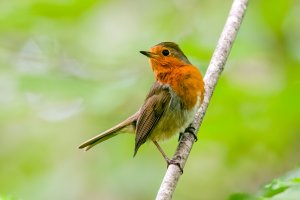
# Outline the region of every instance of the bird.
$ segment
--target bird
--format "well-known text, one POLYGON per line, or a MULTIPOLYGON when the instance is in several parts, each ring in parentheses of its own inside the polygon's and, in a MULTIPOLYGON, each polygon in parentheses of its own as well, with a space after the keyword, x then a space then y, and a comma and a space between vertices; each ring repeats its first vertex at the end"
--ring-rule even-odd
POLYGON ((204 98, 204 84, 202 75, 198 68, 191 64, 191 63, 177 44, 173 42, 162 42, 150 48, 150 51, 139 51, 148 58, 155 77, 155 81, 152 86, 142 106, 132 115, 120 123, 81 144, 78 148, 87 150, 98 144, 123 132, 130 132, 135 133, 135 144, 133 157, 135 156, 142 145, 147 141, 152 141, 160 152, 166 161, 168 166, 172 164, 178 165, 178 163, 173 163, 168 157, 160 146, 158 142, 164 140, 171 138, 172 136, 180 133, 180 137, 183 132, 189 132, 198 140, 194 132, 196 127, 192 127, 192 123, 195 113, 202 103, 204 98))

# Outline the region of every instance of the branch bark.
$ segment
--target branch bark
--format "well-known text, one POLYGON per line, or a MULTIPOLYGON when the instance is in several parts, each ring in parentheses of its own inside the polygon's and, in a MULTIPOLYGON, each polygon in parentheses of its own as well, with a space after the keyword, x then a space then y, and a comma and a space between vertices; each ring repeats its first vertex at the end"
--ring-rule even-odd
MULTIPOLYGON (((205 94, 204 101, 199 109, 196 114, 193 123, 193 127, 197 127, 195 133, 197 134, 201 125, 215 87, 229 55, 232 46, 235 39, 240 26, 248 4, 248 0, 234 0, 226 22, 220 37, 216 48, 213 54, 211 61, 207 70, 204 78, 205 86, 205 94)), ((174 165, 169 165, 155 200, 170 200, 172 196, 180 176, 181 176, 181 172, 178 166, 174 165)), ((184 133, 179 143, 175 153, 172 159, 177 160, 183 170, 188 157, 194 142, 194 137, 188 133, 184 133)))

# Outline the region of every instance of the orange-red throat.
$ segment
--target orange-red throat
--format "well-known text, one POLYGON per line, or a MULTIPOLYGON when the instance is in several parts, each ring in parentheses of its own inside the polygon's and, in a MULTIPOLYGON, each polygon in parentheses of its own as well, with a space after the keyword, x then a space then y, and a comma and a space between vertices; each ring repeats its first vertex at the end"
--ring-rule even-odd
POLYGON ((185 108, 190 109, 194 107, 197 103, 197 101, 199 96, 201 102, 203 101, 204 93, 204 85, 201 73, 195 66, 193 66, 178 46, 177 44, 170 42, 163 42, 151 48, 149 52, 147 51, 141 51, 141 53, 149 57, 151 66, 153 70, 156 80, 161 83, 170 85, 171 87, 182 100, 185 108))

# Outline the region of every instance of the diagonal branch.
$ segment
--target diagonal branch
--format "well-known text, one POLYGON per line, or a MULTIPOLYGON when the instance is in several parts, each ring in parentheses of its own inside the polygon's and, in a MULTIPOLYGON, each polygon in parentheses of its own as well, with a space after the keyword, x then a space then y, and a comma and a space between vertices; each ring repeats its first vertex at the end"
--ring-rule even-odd
MULTIPOLYGON (((197 127, 195 133, 197 134, 208 106, 214 90, 220 75, 224 68, 224 66, 229 55, 232 46, 235 39, 240 26, 248 4, 248 0, 234 0, 228 17, 219 40, 204 78, 205 86, 205 94, 204 101, 199 109, 196 114, 193 123, 193 127, 197 127)), ((155 200, 170 200, 175 189, 177 183, 181 175, 181 171, 178 166, 174 165, 170 165, 167 170, 155 200)), ((179 163, 182 168, 184 167, 194 142, 194 137, 187 133, 185 133, 181 139, 173 158, 175 160, 179 163)))

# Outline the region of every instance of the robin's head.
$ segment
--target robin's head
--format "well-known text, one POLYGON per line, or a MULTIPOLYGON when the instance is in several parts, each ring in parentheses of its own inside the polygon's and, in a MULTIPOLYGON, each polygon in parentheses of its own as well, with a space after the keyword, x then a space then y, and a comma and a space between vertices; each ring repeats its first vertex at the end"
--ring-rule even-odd
POLYGON ((150 58, 150 61, 152 65, 153 68, 155 64, 164 67, 170 67, 187 64, 191 64, 187 58, 176 43, 170 42, 163 42, 156 45, 149 50, 151 51, 140 51, 142 54, 150 58))

